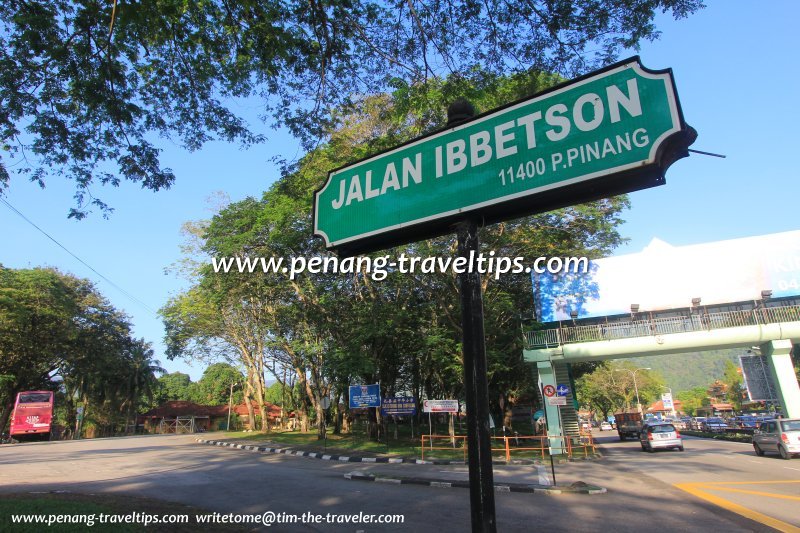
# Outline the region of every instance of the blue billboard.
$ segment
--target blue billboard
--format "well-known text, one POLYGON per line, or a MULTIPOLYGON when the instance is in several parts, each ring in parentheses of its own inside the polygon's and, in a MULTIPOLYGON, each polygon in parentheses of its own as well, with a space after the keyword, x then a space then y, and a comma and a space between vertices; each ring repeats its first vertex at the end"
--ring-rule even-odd
POLYGON ((380 394, 380 388, 379 384, 375 384, 371 385, 357 385, 349 387, 349 408, 381 407, 380 394))
POLYGON ((412 415, 416 414, 416 405, 415 398, 411 397, 391 397, 382 399, 381 410, 382 415, 412 415))

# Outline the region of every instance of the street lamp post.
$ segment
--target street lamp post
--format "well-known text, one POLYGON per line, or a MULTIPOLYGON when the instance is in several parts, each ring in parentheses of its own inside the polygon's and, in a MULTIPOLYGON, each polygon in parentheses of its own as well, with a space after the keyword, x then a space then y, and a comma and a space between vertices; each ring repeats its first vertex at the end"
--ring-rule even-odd
POLYGON ((637 403, 637 408, 640 414, 642 413, 642 410, 639 396, 638 387, 636 379, 636 372, 643 370, 651 370, 650 366, 643 368, 638 368, 634 370, 627 369, 623 368, 618 368, 613 370, 621 371, 625 371, 630 372, 633 377, 634 384, 637 403))

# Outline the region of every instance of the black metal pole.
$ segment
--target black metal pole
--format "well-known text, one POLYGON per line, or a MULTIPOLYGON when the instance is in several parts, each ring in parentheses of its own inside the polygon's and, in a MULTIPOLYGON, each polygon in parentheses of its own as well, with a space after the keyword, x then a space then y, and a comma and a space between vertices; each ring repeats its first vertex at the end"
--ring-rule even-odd
POLYGON ((467 268, 458 275, 462 312, 464 383, 466 391, 467 431, 472 532, 495 533, 496 525, 491 446, 488 424, 489 416, 489 405, 483 312, 480 274, 477 270, 475 262, 479 248, 477 223, 472 219, 458 225, 458 256, 467 259, 467 268))

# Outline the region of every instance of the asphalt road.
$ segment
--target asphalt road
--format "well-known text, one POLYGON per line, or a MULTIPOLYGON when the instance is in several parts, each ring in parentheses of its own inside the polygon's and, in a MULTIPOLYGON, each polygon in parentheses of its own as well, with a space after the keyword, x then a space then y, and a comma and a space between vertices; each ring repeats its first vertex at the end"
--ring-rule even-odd
POLYGON ((642 452, 638 442, 619 442, 617 437, 609 432, 595 432, 595 436, 602 445, 607 463, 615 464, 624 471, 640 473, 664 483, 681 489, 724 508, 739 512, 758 521, 781 529, 800 528, 800 513, 797 509, 800 502, 800 460, 783 460, 776 454, 759 457, 755 455, 751 444, 688 437, 684 437, 685 452, 663 451, 652 453, 642 452))
MULTIPOLYGON (((267 511, 289 515, 318 514, 403 514, 404 523, 394 525, 276 524, 264 531, 404 531, 433 532, 470 530, 469 490, 363 482, 345 480, 345 472, 382 472, 449 479, 466 479, 467 471, 463 465, 373 465, 335 462, 276 454, 267 454, 196 444, 194 436, 150 436, 127 438, 0 446, 0 492, 29 492, 59 490, 84 493, 108 492, 137 495, 189 504, 221 513, 261 514, 267 511)), ((608 493, 596 495, 576 494, 549 495, 516 493, 495 493, 498 531, 519 532, 543 529, 554 531, 683 531, 772 531, 757 517, 744 517, 674 485, 678 484, 743 481, 769 481, 774 484, 756 490, 784 495, 789 499, 726 491, 723 497, 731 500, 755 498, 763 513, 788 524, 800 525, 790 508, 797 503, 798 473, 785 467, 800 468, 800 462, 749 456, 745 444, 729 449, 727 443, 686 441, 687 452, 642 453, 635 442, 620 443, 604 434, 604 459, 555 466, 559 485, 581 480, 608 488, 608 493), (781 485, 776 481, 794 481, 781 485)), ((542 471, 531 466, 496 467, 496 479, 537 481, 542 471)))

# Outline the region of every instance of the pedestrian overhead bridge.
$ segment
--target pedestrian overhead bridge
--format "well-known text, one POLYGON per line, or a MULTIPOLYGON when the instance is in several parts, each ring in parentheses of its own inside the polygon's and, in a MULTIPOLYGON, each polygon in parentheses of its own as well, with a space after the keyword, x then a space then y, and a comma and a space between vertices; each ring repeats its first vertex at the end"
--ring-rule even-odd
MULTIPOLYGON (((557 377, 569 363, 713 350, 758 347, 769 368, 777 388, 778 400, 785 416, 800 417, 800 390, 790 355, 793 344, 800 344, 800 297, 782 298, 730 303, 711 306, 700 306, 641 313, 632 311, 630 315, 618 315, 539 324, 524 333, 523 359, 537 366, 540 385, 557 385, 557 377)), ((560 419, 572 421, 574 402, 568 402, 567 406, 546 406, 548 417, 548 430, 557 434, 561 428, 560 419)))

